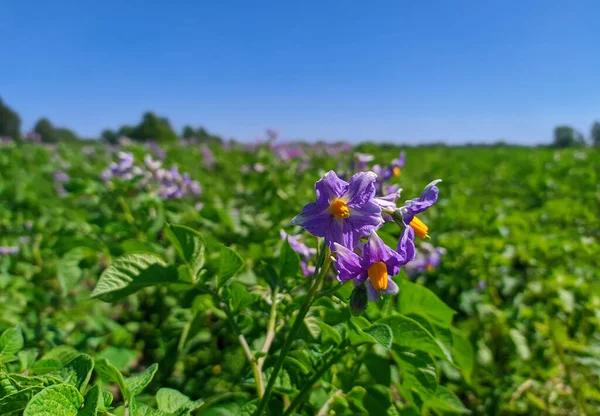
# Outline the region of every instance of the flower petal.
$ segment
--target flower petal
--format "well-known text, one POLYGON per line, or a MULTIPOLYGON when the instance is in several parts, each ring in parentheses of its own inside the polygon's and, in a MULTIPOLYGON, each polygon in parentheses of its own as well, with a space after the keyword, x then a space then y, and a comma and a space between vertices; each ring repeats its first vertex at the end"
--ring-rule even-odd
POLYGON ((359 172, 351 177, 345 198, 347 198, 347 204, 353 208, 357 208, 371 201, 375 195, 375 183, 377 176, 374 172, 359 172))
POLYGON ((380 295, 378 291, 374 288, 370 280, 367 280, 366 283, 367 292, 367 296, 369 301, 376 302, 380 299, 380 295))
POLYGON ((337 279, 341 282, 356 278, 362 274, 363 270, 360 265, 360 257, 340 244, 334 243, 335 249, 337 253, 337 258, 335 262, 335 266, 338 272, 337 279))
POLYGON ((334 171, 328 171, 320 180, 315 183, 315 187, 317 196, 317 203, 321 205, 327 205, 327 208, 332 200, 342 197, 348 191, 349 184, 338 177, 334 171))
POLYGON ((291 224, 298 225, 303 227, 313 235, 319 237, 323 237, 334 221, 334 216, 328 211, 329 206, 324 206, 317 203, 310 203, 303 208, 302 212, 292 219, 291 224))
POLYGON ((425 187, 420 197, 415 199, 409 200, 405 202, 404 207, 410 214, 415 215, 422 212, 426 210, 433 205, 437 201, 438 197, 439 190, 436 185, 438 183, 442 181, 439 179, 433 181, 425 187))
POLYGON ((383 292, 381 293, 387 294, 394 295, 398 294, 399 290, 399 288, 397 284, 390 278, 388 278, 388 285, 386 289, 381 291, 383 292))
POLYGON ((373 264, 381 261, 385 263, 387 267, 388 276, 394 276, 399 272, 402 259, 400 255, 385 244, 375 231, 372 231, 366 244, 365 244, 363 257, 361 263, 362 268, 366 270, 373 264))
POLYGON ((401 266, 415 259, 416 252, 414 242, 414 229, 410 226, 406 225, 403 230, 400 237, 398 244, 397 251, 402 259, 401 266))

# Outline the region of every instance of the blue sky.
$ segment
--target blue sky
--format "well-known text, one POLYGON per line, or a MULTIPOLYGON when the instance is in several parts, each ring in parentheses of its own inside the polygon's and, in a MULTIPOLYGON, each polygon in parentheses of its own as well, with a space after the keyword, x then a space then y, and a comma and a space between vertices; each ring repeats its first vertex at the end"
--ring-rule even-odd
POLYGON ((374 140, 412 143, 443 140, 452 143, 505 139, 510 142, 529 143, 548 142, 555 124, 571 124, 588 135, 591 122, 600 119, 600 2, 596 1, 374 1, 137 1, 5 1, 0 5, 0 96, 20 113, 27 129, 41 116, 48 116, 55 124, 70 127, 83 136, 97 136, 102 129, 137 122, 145 109, 167 116, 177 128, 188 122, 225 136, 254 141, 268 126, 280 130, 284 138, 374 140))

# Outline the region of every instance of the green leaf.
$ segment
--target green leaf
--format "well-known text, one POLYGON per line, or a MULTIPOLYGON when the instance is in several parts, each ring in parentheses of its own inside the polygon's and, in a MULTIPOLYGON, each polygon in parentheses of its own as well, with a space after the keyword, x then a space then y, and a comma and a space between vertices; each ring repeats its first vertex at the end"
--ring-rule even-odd
POLYGON ((228 291, 230 303, 231 311, 239 311, 243 310, 250 305, 256 301, 256 296, 250 293, 246 287, 246 286, 238 282, 233 282, 230 286, 228 291))
POLYGON ((125 385, 130 395, 130 397, 134 397, 140 394, 143 390, 152 380, 158 369, 158 364, 154 363, 142 372, 134 375, 125 379, 125 385))
POLYGON ((392 330, 389 325, 377 323, 363 330, 363 332, 367 334, 373 338, 377 343, 387 349, 391 349, 393 338, 393 334, 392 330))
POLYGON ((59 283, 61 294, 64 297, 74 289, 83 276, 83 272, 79 266, 79 264, 86 256, 89 249, 78 247, 70 250, 60 259, 57 265, 57 279, 59 283))
POLYGON ((469 384, 471 383, 471 376, 474 360, 474 351, 470 341, 459 331, 453 328, 452 332, 453 336, 453 346, 452 355, 457 365, 460 369, 466 382, 469 384))
POLYGON ((41 359, 44 360, 54 360, 58 361, 62 365, 63 365, 74 359, 76 357, 81 354, 81 353, 74 348, 68 345, 61 345, 52 349, 43 355, 41 359))
POLYGON ((120 257, 103 272, 91 296, 93 298, 99 298, 104 301, 109 302, 115 301, 132 294, 148 286, 178 282, 178 276, 177 269, 172 266, 167 266, 165 262, 157 255, 150 253, 131 253, 120 257))
POLYGON ((22 349, 24 344, 24 340, 20 328, 9 328, 4 331, 0 337, 0 363, 5 362, 9 362, 13 361, 17 359, 16 354, 22 349))
POLYGON ((28 369, 33 365, 39 354, 39 351, 36 349, 28 349, 20 351, 17 354, 21 367, 20 371, 24 371, 28 369))
POLYGON ((241 257, 233 250, 225 246, 222 246, 220 252, 220 259, 218 275, 218 286, 222 286, 241 269, 243 265, 243 261, 241 257))
POLYGON ((342 342, 342 337, 337 330, 329 325, 322 321, 318 321, 318 324, 321 330, 320 333, 323 344, 326 344, 331 341, 333 344, 338 345, 342 342))
POLYGON ((109 361, 104 358, 100 358, 95 360, 95 364, 94 368, 99 378, 107 382, 113 382, 118 384, 121 391, 125 396, 127 390, 125 385, 125 381, 123 376, 117 368, 112 365, 109 361))
POLYGON ((92 358, 88 355, 84 354, 80 354, 66 364, 59 370, 49 374, 50 376, 54 376, 62 379, 66 383, 73 385, 79 390, 83 390, 87 385, 90 379, 94 365, 92 358))
POLYGON ((405 280, 400 283, 400 293, 398 301, 398 309, 401 314, 406 315, 414 314, 423 316, 432 322, 444 327, 450 327, 453 317, 456 312, 449 307, 432 292, 427 288, 421 285, 405 280))
POLYGON ((63 364, 59 361, 55 359, 41 359, 35 363, 32 367, 33 372, 36 374, 41 375, 56 371, 60 369, 63 364))
POLYGON ((446 360, 453 364, 452 357, 445 353, 441 346, 431 333, 425 329, 422 325, 413 319, 402 315, 394 315, 394 316, 383 318, 379 322, 389 325, 393 333, 393 343, 397 345, 430 353, 435 356, 446 360))
POLYGON ((157 391, 156 398, 157 404, 160 411, 171 413, 175 413, 181 409, 185 409, 189 411, 192 411, 200 407, 204 402, 201 400, 193 401, 187 396, 176 390, 168 388, 162 388, 157 391))
POLYGON ((27 405, 22 416, 77 416, 78 410, 85 401, 77 389, 71 385, 67 384, 59 384, 47 388, 41 391, 34 396, 27 405))
POLYGON ((528 344, 527 340, 523 334, 516 329, 512 328, 509 332, 510 336, 516 347, 518 355, 525 361, 529 360, 531 357, 531 353, 528 344))
POLYGON ((203 236, 196 231, 188 227, 180 225, 168 225, 165 229, 165 233, 166 235, 174 246, 180 256, 189 266, 193 279, 195 279, 198 273, 204 265, 205 261, 205 249, 206 243, 203 236))
POLYGON ((80 416, 96 416, 101 402, 101 390, 99 385, 95 385, 86 393, 83 407, 79 411, 77 415, 80 416))
POLYGON ((0 415, 21 415, 29 402, 38 392, 42 391, 43 387, 39 386, 32 386, 0 398, 0 415))
POLYGON ((423 400, 434 395, 437 391, 438 381, 437 369, 434 361, 430 355, 424 352, 412 350, 396 345, 395 344, 392 355, 398 366, 402 374, 403 381, 403 385, 407 388, 417 393, 423 400))
POLYGON ((471 413, 453 392, 442 386, 438 386, 435 395, 424 403, 424 407, 445 412, 450 412, 462 414, 469 414, 471 413))
POLYGON ((283 243, 281 249, 279 260, 279 274, 280 282, 288 278, 295 278, 298 273, 300 265, 300 261, 299 256, 292 248, 287 238, 283 243))
POLYGON ((372 377, 375 383, 388 386, 391 385, 391 367, 388 359, 372 353, 365 356, 364 363, 372 377))

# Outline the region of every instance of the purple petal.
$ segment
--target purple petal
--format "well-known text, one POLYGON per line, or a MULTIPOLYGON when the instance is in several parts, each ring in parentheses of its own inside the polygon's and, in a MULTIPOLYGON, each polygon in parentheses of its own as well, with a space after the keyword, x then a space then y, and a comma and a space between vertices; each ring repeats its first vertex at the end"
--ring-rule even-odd
POLYGON ((375 194, 375 182, 377 177, 375 173, 371 172, 359 172, 350 178, 349 186, 346 194, 348 206, 355 208, 363 205, 372 200, 375 194))
POLYGON ((341 198, 348 190, 349 184, 338 177, 334 171, 330 171, 319 180, 315 183, 315 187, 317 196, 317 203, 323 205, 327 204, 327 207, 333 199, 341 198))
POLYGON ((442 181, 438 179, 433 181, 425 187, 420 197, 418 198, 406 201, 404 206, 413 216, 426 210, 433 205, 437 201, 438 197, 439 190, 436 185, 438 183, 442 181))
POLYGON ((334 221, 334 217, 328 210, 329 206, 316 203, 310 203, 303 208, 302 212, 292 219, 291 224, 298 225, 303 227, 313 235, 319 237, 323 237, 330 227, 330 226, 334 221))
POLYGON ((335 266, 338 271, 337 279, 342 282, 359 277, 364 271, 360 265, 360 257, 340 244, 334 243, 337 254, 337 258, 335 264, 335 266))
POLYGON ((366 283, 367 292, 368 300, 373 302, 377 302, 379 300, 380 296, 379 292, 374 288, 370 280, 367 280, 366 283))
POLYGON ((385 244, 375 231, 372 231, 366 244, 365 244, 363 257, 360 265, 366 270, 373 264, 381 261, 385 263, 387 267, 388 276, 393 276, 398 273, 403 259, 400 255, 385 244))
POLYGON ((414 229, 410 226, 405 226, 401 234, 398 244, 397 251, 402 259, 401 264, 403 265, 415 259, 416 252, 414 242, 414 229))
POLYGON ((390 278, 388 278, 388 285, 386 289, 381 291, 383 292, 382 293, 391 295, 395 295, 398 294, 399 290, 399 288, 397 284, 390 278))

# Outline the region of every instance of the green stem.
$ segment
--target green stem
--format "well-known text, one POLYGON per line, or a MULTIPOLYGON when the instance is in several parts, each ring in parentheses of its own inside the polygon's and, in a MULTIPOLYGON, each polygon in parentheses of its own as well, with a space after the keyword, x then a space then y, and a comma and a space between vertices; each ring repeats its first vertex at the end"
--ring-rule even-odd
POLYGON ((262 397, 264 389, 264 385, 261 372, 258 367, 258 365, 250 348, 245 337, 235 322, 233 314, 228 306, 221 298, 218 293, 207 287, 198 285, 196 288, 211 295, 220 308, 224 311, 233 330, 237 337, 239 342, 243 349, 246 357, 251 366, 256 384, 256 389, 258 397, 262 397))
POLYGON ((289 407, 284 414, 284 416, 289 416, 303 401, 305 397, 310 391, 312 388, 327 371, 345 354, 346 350, 345 348, 341 348, 337 353, 330 357, 322 367, 306 382, 301 390, 298 394, 294 399, 289 407))
POLYGON ((274 367, 268 382, 264 395, 261 400, 255 415, 259 416, 264 412, 275 383, 277 376, 283 365, 285 359, 295 339, 297 333, 303 321, 311 306, 313 301, 331 263, 330 251, 327 247, 323 266, 319 271, 318 275, 310 289, 306 299, 299 312, 294 322, 290 331, 285 340, 274 367))

